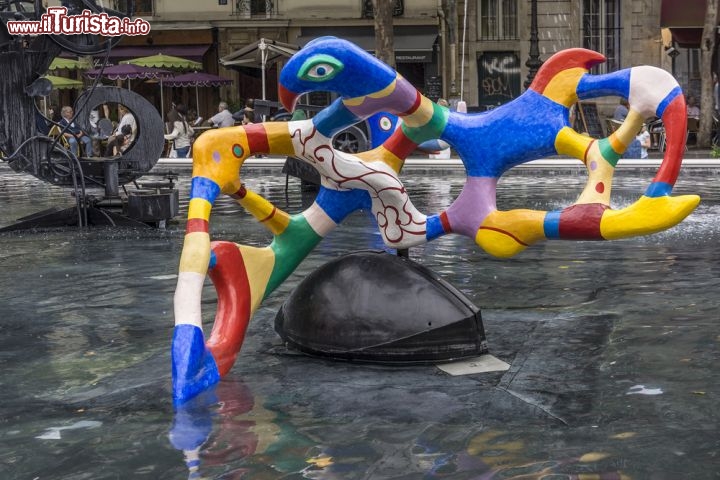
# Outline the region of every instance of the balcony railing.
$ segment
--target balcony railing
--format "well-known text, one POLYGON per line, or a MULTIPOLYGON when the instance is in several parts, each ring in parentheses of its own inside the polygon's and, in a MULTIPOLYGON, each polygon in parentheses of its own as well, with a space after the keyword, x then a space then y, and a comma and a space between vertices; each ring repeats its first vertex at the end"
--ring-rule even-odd
POLYGON ((155 11, 154 8, 154 0, 114 0, 112 3, 112 8, 118 11, 124 12, 128 11, 128 5, 130 2, 134 3, 134 7, 133 16, 153 16, 155 11))
POLYGON ((254 18, 264 18, 269 19, 277 16, 277 11, 274 2, 271 0, 235 0, 233 4, 233 10, 232 14, 240 17, 249 19, 254 18))
MULTIPOLYGON (((362 0, 362 18, 374 18, 375 16, 372 0, 362 0)), ((403 16, 404 12, 404 4, 403 0, 394 0, 393 13, 393 17, 398 17, 403 16)))

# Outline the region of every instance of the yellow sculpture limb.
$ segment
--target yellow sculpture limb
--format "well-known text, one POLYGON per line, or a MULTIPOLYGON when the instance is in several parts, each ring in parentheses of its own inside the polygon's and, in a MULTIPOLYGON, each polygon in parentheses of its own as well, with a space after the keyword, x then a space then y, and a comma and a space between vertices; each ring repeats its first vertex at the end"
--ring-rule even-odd
POLYGON ((222 194, 233 194, 237 189, 240 169, 244 161, 249 156, 250 151, 246 133, 243 127, 239 126, 207 131, 198 137, 193 144, 193 177, 199 176, 211 179, 220 187, 222 194))
POLYGON ((547 84, 543 91, 543 95, 548 98, 569 108, 572 105, 577 102, 578 98, 576 92, 578 83, 587 70, 581 67, 576 67, 561 71, 554 76, 547 84))
POLYGON ((588 174, 588 179, 582 192, 575 203, 578 204, 601 204, 609 206, 610 200, 613 176, 615 171, 615 167, 603 157, 599 147, 599 142, 595 142, 589 148, 585 161, 588 174))
POLYGON ((206 274, 210 258, 210 238, 208 233, 204 232, 193 232, 185 235, 179 268, 179 272, 192 272, 204 275, 206 274))
POLYGON ((380 146, 372 150, 358 153, 354 155, 364 162, 369 163, 379 161, 386 164, 397 173, 399 174, 404 164, 404 160, 398 157, 384 146, 380 146))
POLYGON ((212 208, 212 204, 206 200, 202 198, 197 197, 191 199, 189 203, 188 210, 188 219, 198 219, 209 220, 210 214, 212 208))
POLYGON ((244 263, 251 292, 251 317, 256 311, 264 297, 267 285, 271 274, 275 264, 275 255, 273 251, 270 247, 261 248, 244 245, 238 245, 244 263))
POLYGON ((269 153, 276 155, 287 155, 291 156, 296 154, 292 141, 289 130, 292 122, 267 122, 262 124, 265 129, 270 149, 269 153))
POLYGON ((696 208, 700 201, 700 197, 696 195, 685 195, 674 197, 667 196, 655 197, 642 196, 638 201, 627 207, 619 210, 608 210, 603 213, 600 224, 600 231, 603 238, 610 240, 654 233, 667 229, 679 223, 696 208))
POLYGON ((622 153, 626 150, 628 145, 635 139, 635 137, 640 130, 644 121, 644 119, 640 113, 634 110, 630 109, 626 118, 617 130, 611 134, 608 140, 613 149, 618 153, 622 153))
POLYGON ((279 209, 273 204, 265 198, 250 190, 246 190, 245 196, 236 201, 241 205, 263 225, 271 231, 274 235, 278 235, 286 229, 290 222, 290 216, 284 211, 279 209))
POLYGON ((545 238, 544 229, 545 212, 526 209, 518 209, 509 211, 493 211, 486 217, 475 236, 476 244, 488 253, 498 258, 509 258, 523 251, 527 246, 545 238))
POLYGON ((407 126, 411 128, 423 126, 430 122, 434 114, 434 102, 424 96, 421 99, 421 103, 417 110, 411 115, 404 117, 403 120, 407 126))
POLYGON ((560 154, 567 155, 578 159, 584 161, 586 153, 590 144, 593 143, 594 139, 586 135, 580 134, 571 128, 569 127, 563 127, 558 133, 555 139, 555 149, 560 154))

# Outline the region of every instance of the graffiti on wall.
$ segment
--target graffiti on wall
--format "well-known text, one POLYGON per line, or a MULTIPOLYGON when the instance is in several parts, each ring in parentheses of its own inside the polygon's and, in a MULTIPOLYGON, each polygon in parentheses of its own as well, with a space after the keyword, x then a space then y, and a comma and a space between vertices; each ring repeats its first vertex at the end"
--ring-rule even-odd
POLYGON ((505 103, 520 95, 521 73, 519 57, 514 52, 485 52, 478 58, 479 92, 479 105, 489 109, 505 103))

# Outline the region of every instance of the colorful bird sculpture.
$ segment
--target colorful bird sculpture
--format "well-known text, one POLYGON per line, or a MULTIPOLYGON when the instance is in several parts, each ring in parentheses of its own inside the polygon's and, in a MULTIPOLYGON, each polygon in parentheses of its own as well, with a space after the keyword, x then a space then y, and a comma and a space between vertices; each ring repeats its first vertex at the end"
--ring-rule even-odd
POLYGON ((175 329, 172 343, 173 399, 177 406, 210 387, 231 369, 243 341, 248 322, 265 297, 284 281, 316 245, 349 214, 361 208, 371 209, 385 243, 391 248, 407 248, 450 233, 467 235, 491 255, 509 258, 540 239, 613 239, 656 232, 680 223, 700 202, 696 195, 670 197, 683 157, 686 121, 684 96, 672 75, 653 67, 635 67, 604 75, 591 75, 588 70, 605 59, 601 54, 581 49, 564 50, 547 59, 527 92, 511 102, 487 113, 469 114, 455 113, 428 100, 397 72, 346 40, 325 36, 309 43, 284 66, 280 79, 280 100, 291 111, 301 93, 320 90, 336 92, 341 97, 310 120, 257 124, 213 130, 201 135, 193 146, 193 173, 186 231, 175 298, 175 329), (561 153, 580 159, 588 169, 588 184, 575 203, 559 211, 497 210, 495 196, 498 179, 507 170, 523 162, 561 153), (469 177, 461 193, 445 211, 427 216, 416 209, 399 176, 404 160, 420 143, 435 139, 447 141, 460 155, 469 177), (241 184, 240 171, 245 158, 258 153, 294 156, 317 168, 323 183, 313 205, 303 212, 291 216, 241 184), (617 162, 647 117, 658 116, 665 122, 668 146, 660 169, 643 196, 633 204, 617 211, 609 207, 612 179, 617 162), (209 240, 211 206, 220 194, 230 195, 274 234, 273 242, 264 248, 209 240), (622 126, 607 138, 596 140, 569 128, 569 109, 579 100, 611 95, 628 98, 631 111, 622 126), (345 128, 383 110, 402 117, 404 122, 379 148, 353 155, 332 149, 332 136, 345 128), (209 275, 219 294, 214 327, 207 342, 202 331, 201 296, 205 275, 209 275))

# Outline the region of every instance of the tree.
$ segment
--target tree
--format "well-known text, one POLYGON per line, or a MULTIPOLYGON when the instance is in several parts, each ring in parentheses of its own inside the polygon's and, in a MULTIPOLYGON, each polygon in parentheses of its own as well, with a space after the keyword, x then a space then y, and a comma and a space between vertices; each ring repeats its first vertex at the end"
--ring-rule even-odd
POLYGON ((716 31, 718 23, 718 4, 720 0, 707 0, 706 14, 700 47, 701 55, 701 114, 697 143, 698 147, 708 148, 711 144, 711 135, 713 124, 713 115, 715 106, 714 89, 714 82, 712 68, 713 58, 716 46, 716 31))
POLYGON ((373 0, 375 36, 375 56, 395 69, 394 39, 393 24, 393 18, 394 0, 373 0))

